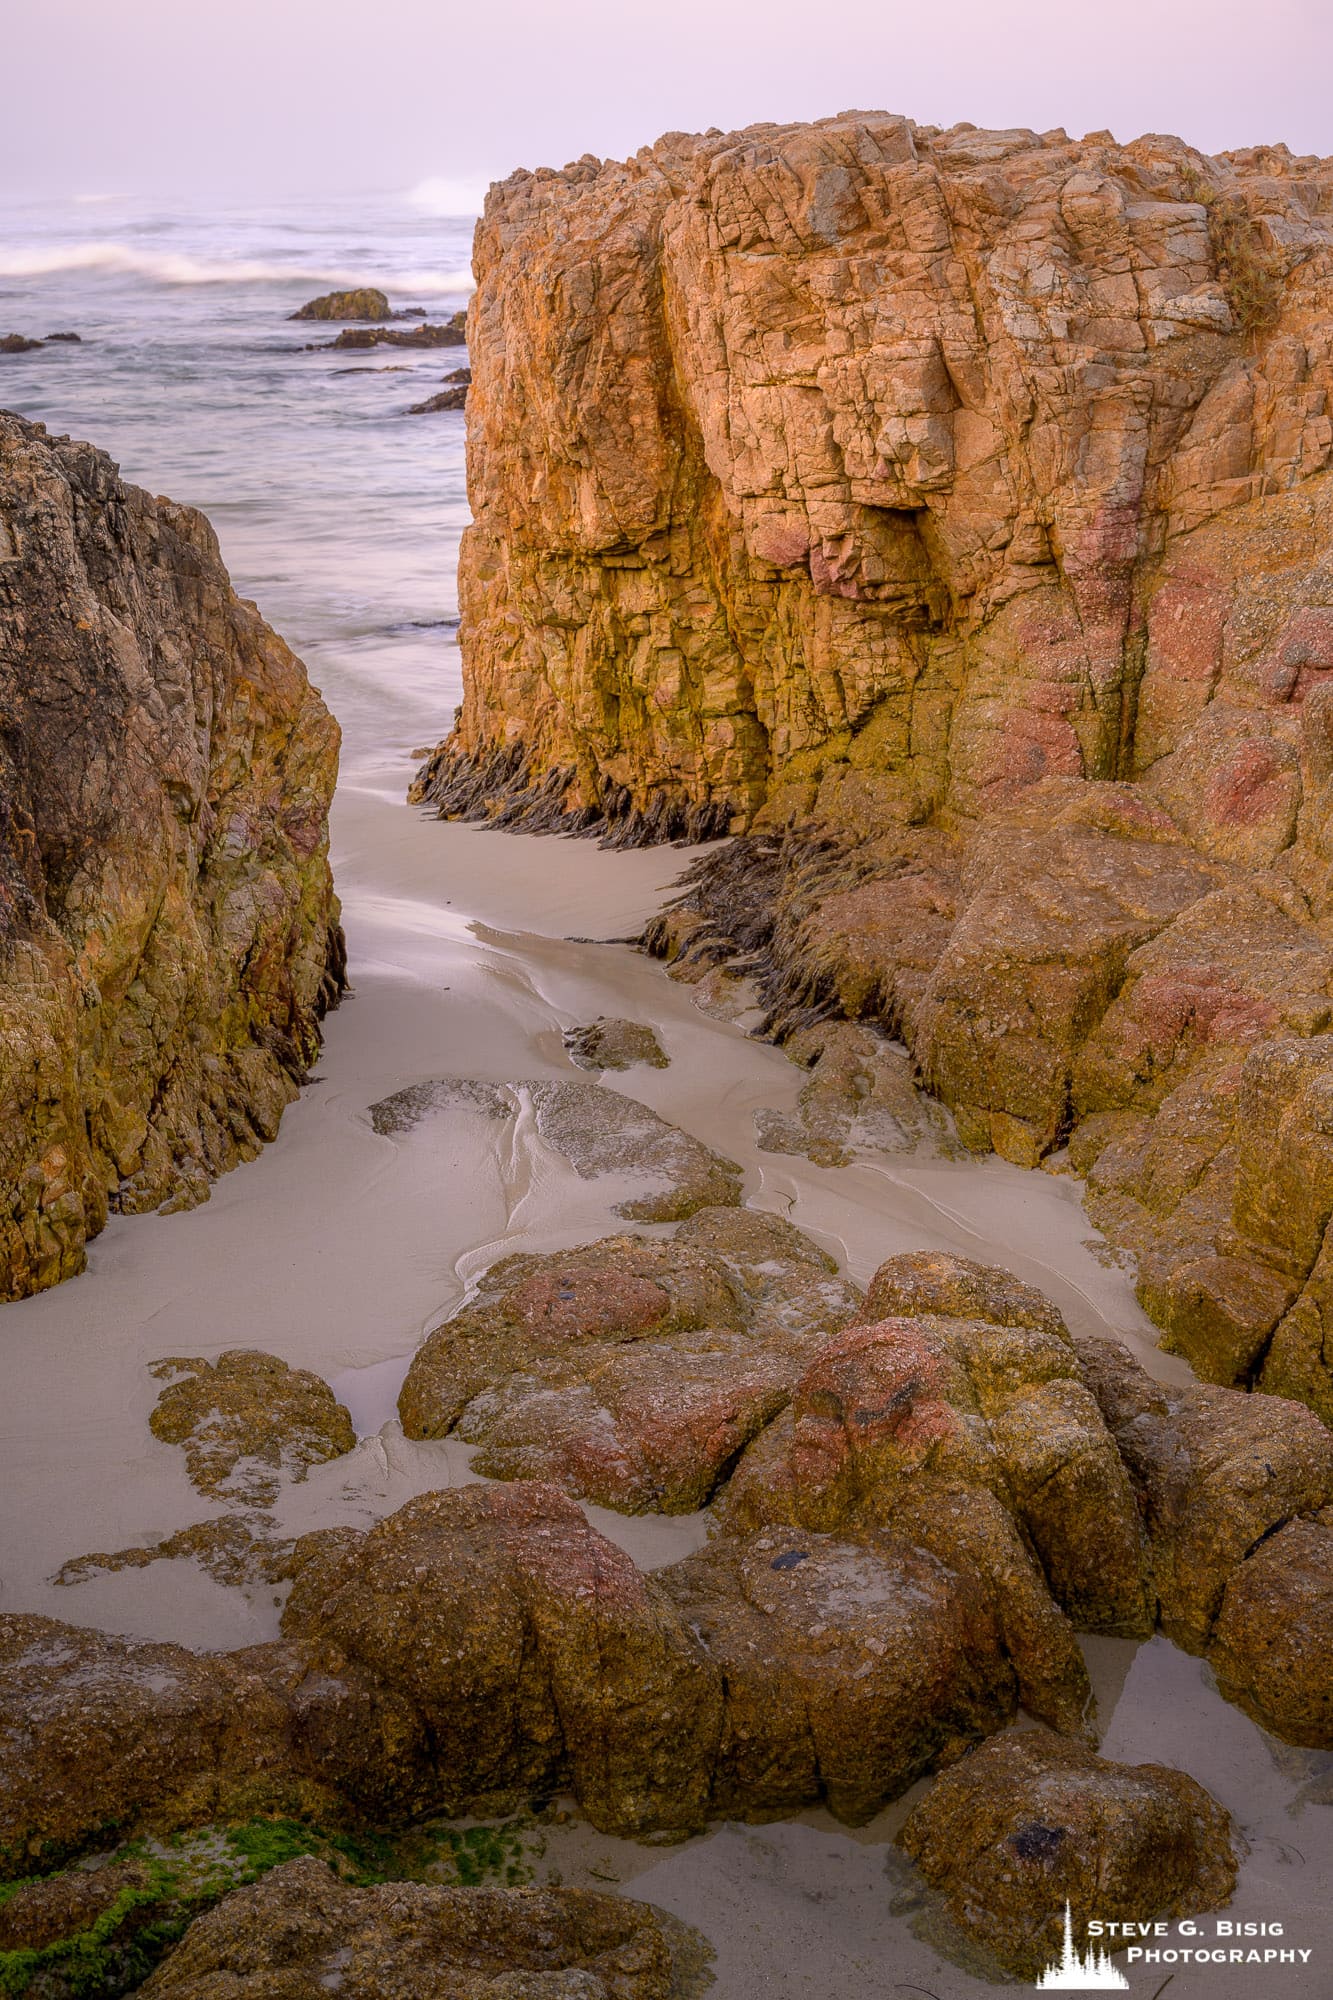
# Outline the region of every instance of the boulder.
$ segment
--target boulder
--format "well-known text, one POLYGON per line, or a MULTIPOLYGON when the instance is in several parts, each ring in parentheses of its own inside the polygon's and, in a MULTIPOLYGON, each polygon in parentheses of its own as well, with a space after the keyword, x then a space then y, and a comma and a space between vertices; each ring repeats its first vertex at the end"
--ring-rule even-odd
POLYGON ((1118 1343, 1087 1340, 1078 1343, 1085 1371, 1137 1493, 1151 1552, 1151 1587, 1163 1632, 1186 1650, 1199 1654, 1207 1648, 1230 1579, 1251 1553, 1297 1517, 1313 1515, 1333 1502, 1333 1436, 1309 1410, 1286 1398, 1203 1386, 1171 1390, 1154 1383, 1118 1343))
POLYGON ((718 1208, 702 1211, 668 1242, 625 1235, 544 1256, 505 1258, 481 1279, 479 1294, 425 1339, 408 1370, 397 1404, 406 1437, 457 1435, 481 1448, 473 1467, 490 1478, 546 1478, 589 1500, 627 1512, 682 1514, 704 1505, 748 1441, 784 1408, 805 1355, 834 1327, 855 1315, 860 1293, 835 1275, 823 1253, 780 1218, 718 1208))
POLYGON ((806 1354, 830 1328, 854 1315, 860 1297, 808 1240, 778 1218, 706 1208, 669 1241, 620 1236, 576 1250, 508 1258, 487 1273, 476 1297, 429 1336, 414 1358, 398 1402, 407 1436, 457 1435, 481 1447, 474 1469, 492 1478, 549 1478, 584 1498, 625 1511, 689 1512, 705 1504, 744 1446, 783 1408, 806 1354))
POLYGON ((1207 1655, 1221 1692, 1285 1742, 1320 1749, 1333 1749, 1333 1544, 1333 1510, 1325 1510, 1319 1518, 1295 1518, 1264 1540, 1228 1576, 1207 1655))
POLYGON ((1126 1912, 1143 1921, 1192 1915, 1226 1905, 1236 1884, 1237 1865, 1230 1817, 1197 1782, 1179 1770, 1152 1764, 1129 1766, 1110 1762, 1063 1738, 1027 1730, 993 1737, 936 1780, 904 1825, 899 1840, 967 1936, 988 1949, 1008 1972, 1028 1982, 1061 1957, 1065 1906, 1071 1910, 1076 1948, 1084 1950, 1088 1920, 1126 1912))
POLYGON ((350 321, 384 321, 390 318, 389 300, 383 291, 373 287, 361 287, 347 290, 334 291, 311 300, 288 316, 293 320, 350 321))
POLYGON ((147 2000, 216 2000, 223 1992, 243 1991, 250 2000, 323 2000, 331 1990, 394 2000, 515 2000, 689 2000, 711 1954, 696 1933, 644 1904, 605 1894, 566 1889, 444 1888, 418 1882, 393 1882, 366 1888, 347 1885, 323 1862, 307 1856, 274 1869, 255 1885, 236 1890, 197 1922, 141 1990, 147 2000))
POLYGON ((486 1801, 511 1803, 569 1785, 589 1819, 608 1830, 688 1829, 703 1823, 721 1702, 720 1680, 670 1605, 655 1597, 629 1557, 591 1529, 579 1507, 550 1485, 467 1486, 421 1497, 360 1536, 350 1531, 317 1532, 296 1545, 294 1586, 282 1619, 284 1636, 307 1662, 308 1738, 318 1774, 344 1787, 373 1819, 401 1819, 428 1809, 457 1815, 486 1801), (361 1715, 338 1688, 364 1691, 397 1739, 374 1763, 355 1742, 361 1715))
POLYGON ((17 333, 12 333, 0 338, 0 353, 13 355, 37 350, 42 343, 17 333))
POLYGON ((861 1825, 923 1773, 1012 1716, 1017 1692, 984 1590, 893 1534, 868 1532, 854 1539, 769 1529, 743 1539, 720 1537, 697 1554, 654 1575, 649 1585, 654 1598, 671 1603, 722 1678, 724 1708, 713 1783, 712 1811, 730 1817, 765 1818, 819 1801, 844 1823, 861 1825))
POLYGON ((173 1827, 251 1811, 333 1809, 331 1795, 293 1772, 288 1745, 289 1708, 277 1680, 273 1648, 207 1658, 177 1645, 130 1642, 35 1615, 0 1615, 0 1873, 23 1876, 79 1851, 111 1825, 173 1827))
POLYGON ((932 1252, 891 1259, 873 1278, 866 1311, 901 1305, 911 1311, 848 1329, 825 1344, 795 1386, 790 1411, 761 1436, 742 1459, 720 1506, 726 1519, 747 1525, 783 1521, 831 1532, 867 1525, 894 1526, 987 1587, 1028 1708, 1057 1727, 1079 1729, 1090 1694, 1072 1626, 1139 1636, 1153 1628, 1147 1553, 1136 1497, 1063 1322, 1049 1302, 1005 1273, 932 1252))
POLYGON ((699 1555, 645 1577, 557 1488, 521 1484, 468 1486, 421 1496, 369 1530, 319 1530, 296 1543, 281 1641, 219 1656, 113 1638, 34 1616, 0 1618, 0 1864, 14 1875, 85 1853, 114 1824, 124 1837, 275 1813, 330 1827, 400 1826, 427 1816, 493 1815, 567 1789, 599 1830, 634 1836, 696 1832, 716 1815, 766 1817, 821 1803, 853 1823, 868 1817, 926 1770, 1012 1718, 1018 1690, 988 1589, 894 1529, 832 1536, 780 1529, 718 1539, 699 1555))

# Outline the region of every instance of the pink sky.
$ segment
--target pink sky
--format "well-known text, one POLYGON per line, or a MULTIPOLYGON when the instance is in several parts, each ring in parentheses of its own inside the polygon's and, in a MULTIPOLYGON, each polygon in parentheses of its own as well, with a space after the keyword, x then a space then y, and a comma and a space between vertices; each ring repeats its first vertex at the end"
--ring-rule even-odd
POLYGON ((622 156, 665 131, 814 117, 852 106, 902 111, 922 122, 1065 127, 1072 135, 1107 126, 1123 141, 1149 129, 1175 131, 1208 150, 1284 138, 1295 150, 1333 154, 1333 0, 1275 0, 1242 6, 1230 0, 1024 0, 610 0, 266 0, 22 0, 8 9, 3 38, 6 113, 0 124, 0 195, 11 197, 119 191, 277 196, 330 189, 409 187, 433 175, 471 185, 521 165, 558 164, 585 151, 622 156))

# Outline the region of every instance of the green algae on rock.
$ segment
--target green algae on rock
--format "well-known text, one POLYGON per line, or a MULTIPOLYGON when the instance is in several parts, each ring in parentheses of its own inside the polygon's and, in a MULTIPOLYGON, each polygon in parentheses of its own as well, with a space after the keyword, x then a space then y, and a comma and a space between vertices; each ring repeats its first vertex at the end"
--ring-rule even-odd
POLYGON ((105 455, 0 414, 0 703, 7 718, 0 767, 0 1298, 18 1298, 76 1273, 107 1215, 202 1201, 211 1181, 269 1141, 320 1045, 320 1017, 344 986, 343 945, 328 861, 327 813, 337 768, 338 729, 291 651, 232 590, 211 529, 200 515, 126 485, 105 455))
POLYGON ((0 1884, 0 1994, 44 2000, 115 2000, 144 1981, 197 1917, 231 1893, 304 1856, 329 1865, 339 1880, 361 1887, 414 1879, 448 1887, 473 1887, 492 1882, 513 1887, 529 1880, 528 1847, 541 1848, 529 1820, 459 1826, 437 1821, 389 1833, 356 1834, 283 1818, 205 1825, 189 1833, 131 1841, 57 1872, 0 1884))
POLYGON ((143 1990, 147 2000, 211 2000, 220 1983, 239 1979, 253 2000, 322 2000, 334 1983, 387 2000, 507 2000, 526 1994, 583 2000, 686 2000, 712 1982, 704 1969, 711 1954, 701 1937, 664 1913, 621 1897, 574 1889, 446 1888, 413 1882, 362 1888, 344 1883, 319 1859, 305 1857, 278 1868, 252 1887, 236 1891, 196 1924, 143 1990))

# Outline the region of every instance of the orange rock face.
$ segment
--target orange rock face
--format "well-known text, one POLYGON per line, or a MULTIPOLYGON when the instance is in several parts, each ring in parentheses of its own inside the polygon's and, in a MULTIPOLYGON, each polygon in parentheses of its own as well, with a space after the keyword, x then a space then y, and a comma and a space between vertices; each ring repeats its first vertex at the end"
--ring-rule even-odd
POLYGON ((570 807, 649 807, 657 791, 686 808, 715 805, 742 827, 788 786, 874 825, 938 811, 967 819, 1016 798, 1041 777, 1143 776, 1227 857, 1271 861, 1308 810, 1333 694, 1333 609, 1323 603, 1333 376, 1328 205, 1333 165, 1276 149, 1209 160, 1177 141, 936 130, 868 114, 696 139, 673 134, 629 161, 517 174, 492 191, 476 240, 470 416, 472 528, 462 559, 466 701, 452 750, 475 759, 519 744, 534 776, 571 769, 570 807))
POLYGON ((750 835, 754 873, 730 862, 651 941, 715 964, 729 932, 768 952, 777 1031, 824 1009, 883 1020, 905 1042, 969 1145, 1031 1165, 1072 1137, 1102 1228, 1139 1258, 1144 1302, 1203 1374, 1299 1395, 1333 1418, 1327 1333, 1333 1165, 1326 1104, 1333 1074, 1333 164, 1275 147, 1206 158, 1177 140, 923 128, 887 114, 851 114, 814 124, 665 139, 628 161, 514 175, 491 193, 477 236, 469 436, 473 514, 461 566, 466 696, 457 728, 419 775, 415 794, 450 812, 643 838, 728 831, 750 835))

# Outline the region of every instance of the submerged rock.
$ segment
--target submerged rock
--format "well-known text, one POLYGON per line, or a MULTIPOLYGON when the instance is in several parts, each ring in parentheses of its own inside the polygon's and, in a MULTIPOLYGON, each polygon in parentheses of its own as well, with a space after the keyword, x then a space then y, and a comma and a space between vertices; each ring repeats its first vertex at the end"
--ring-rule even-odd
POLYGON ((912 1059, 868 1026, 831 1022, 797 1032, 785 1045, 786 1054, 811 1072, 793 1115, 760 1110, 755 1116, 759 1145, 765 1151, 805 1155, 818 1165, 833 1167, 847 1164, 857 1151, 897 1154, 927 1149, 955 1158, 963 1153, 940 1106, 918 1089, 912 1059))
POLYGON ((404 348, 433 348, 462 346, 466 344, 467 314, 459 311, 444 323, 420 322, 406 329, 381 325, 345 329, 332 341, 319 345, 333 350, 368 349, 383 345, 404 348))
POLYGON ((407 414, 428 414, 443 411, 463 411, 466 407, 468 392, 466 386, 453 386, 437 392, 420 403, 408 407, 407 414))
POLYGON ((275 1869, 256 1885, 236 1890, 197 1922, 141 1991, 150 2000, 211 2000, 240 1986, 250 2000, 323 2000, 331 1990, 392 2000, 518 2000, 685 2000, 711 1982, 704 1970, 710 1951, 696 1933, 648 1905, 609 1895, 571 1889, 445 1888, 414 1881, 361 1888, 342 1883, 322 1860, 303 1857, 275 1869))
POLYGON ((669 1066, 669 1061, 654 1030, 648 1024, 617 1018, 599 1017, 595 1024, 566 1031, 563 1043, 578 1068, 589 1070, 607 1069, 624 1071, 640 1063, 660 1070, 669 1066))
POLYGON ((255 1350, 225 1351, 214 1364, 202 1359, 165 1359, 153 1365, 152 1374, 168 1381, 148 1422, 155 1437, 184 1448, 190 1480, 201 1491, 263 1507, 275 1501, 283 1481, 302 1481, 310 1467, 353 1450, 357 1439, 348 1413, 322 1379, 307 1370, 293 1369, 277 1357, 255 1350))
POLYGON ((661 1190, 618 1202, 615 1212, 629 1220, 663 1223, 682 1220, 704 1207, 740 1204, 743 1169, 635 1100, 593 1084, 538 1082, 529 1087, 539 1136, 568 1159, 582 1179, 595 1179, 610 1173, 641 1174, 662 1183, 661 1190))
POLYGON ((1142 1921, 1191 1915, 1226 1905, 1235 1887, 1237 1868, 1230 1817, 1197 1782, 1180 1771, 1158 1765, 1128 1766, 1109 1762, 1062 1738, 1030 1730, 993 1737, 936 1780, 898 1836, 930 1884, 943 1894, 952 1919, 1017 1977, 1029 1981, 1061 1956, 1065 1904, 1071 1908, 1076 1946, 1082 1951, 1089 1919, 1129 1912, 1142 1921))
POLYGON ((108 1213, 187 1205, 206 1198, 210 1181, 270 1140, 319 1046, 321 1016, 344 985, 342 938, 328 864, 327 812, 337 767, 338 729, 288 648, 233 591, 204 518, 123 483, 107 457, 0 414, 0 705, 8 719, 0 754, 0 1181, 7 1191, 0 1220, 0 1297, 18 1298, 77 1272, 108 1213))
POLYGON ((313 299, 288 316, 290 320, 383 321, 390 319, 390 302, 383 291, 372 286, 331 292, 313 299))
POLYGON ((250 1588, 263 1583, 276 1583, 290 1576, 294 1541, 281 1538, 274 1516, 252 1512, 217 1515, 182 1529, 151 1545, 132 1546, 113 1552, 90 1553, 68 1560, 51 1580, 59 1586, 74 1586, 95 1575, 147 1567, 158 1561, 184 1560, 192 1562, 224 1587, 250 1588))
POLYGON ((679 1222, 704 1206, 740 1203, 743 1177, 742 1168, 631 1097, 591 1083, 543 1080, 501 1085, 468 1078, 443 1078, 412 1085, 371 1107, 372 1124, 382 1134, 407 1130, 435 1111, 462 1104, 496 1121, 515 1119, 524 1105, 530 1109, 539 1140, 563 1156, 582 1180, 595 1180, 612 1174, 644 1182, 644 1191, 615 1203, 613 1212, 631 1221, 679 1222))

